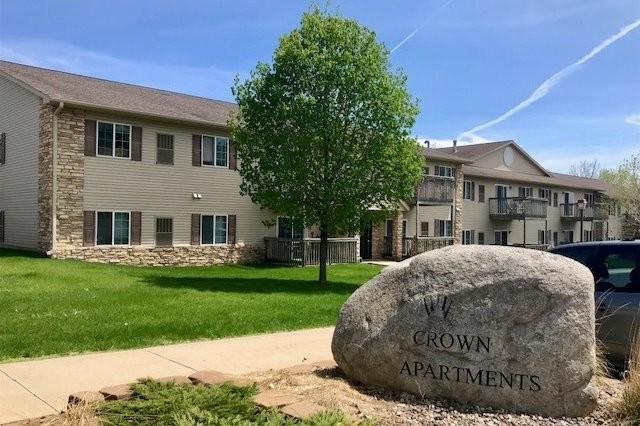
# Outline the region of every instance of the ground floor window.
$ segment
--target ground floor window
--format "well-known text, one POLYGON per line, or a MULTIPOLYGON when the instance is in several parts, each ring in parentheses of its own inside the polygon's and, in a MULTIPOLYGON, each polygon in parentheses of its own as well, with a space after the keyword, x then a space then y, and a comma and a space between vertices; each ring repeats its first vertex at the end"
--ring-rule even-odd
POLYGON ((475 231, 473 230, 463 230, 462 233, 462 244, 467 245, 474 244, 475 231))
POLYGON ((593 231, 591 230, 584 230, 583 239, 583 241, 593 241, 593 231))
POLYGON ((427 237, 429 234, 429 222, 421 222, 420 235, 420 236, 425 237, 427 237))
POLYGON ((574 242, 574 231, 572 230, 566 230, 564 231, 563 232, 563 243, 570 243, 574 242))
POLYGON ((215 245, 227 244, 228 226, 227 215, 202 215, 201 236, 201 244, 217 244, 215 245))
POLYGON ((287 217, 278 217, 277 224, 277 228, 278 238, 303 239, 304 227, 301 221, 293 218, 287 217))
POLYGON ((110 212, 98 211, 96 219, 96 245, 128 245, 130 241, 130 212, 110 212))
POLYGON ((545 245, 543 244, 548 244, 548 230, 546 233, 545 230, 538 230, 538 244, 545 245))
POLYGON ((508 231, 495 231, 494 234, 494 244, 499 245, 508 245, 508 231))
POLYGON ((173 245, 173 218, 156 218, 156 246, 161 247, 169 247, 173 245))
POLYGON ((452 220, 448 220, 434 219, 434 230, 436 234, 435 236, 444 237, 452 237, 452 220))
POLYGON ((483 232, 479 232, 478 235, 478 244, 480 245, 484 245, 485 243, 485 233, 483 232))

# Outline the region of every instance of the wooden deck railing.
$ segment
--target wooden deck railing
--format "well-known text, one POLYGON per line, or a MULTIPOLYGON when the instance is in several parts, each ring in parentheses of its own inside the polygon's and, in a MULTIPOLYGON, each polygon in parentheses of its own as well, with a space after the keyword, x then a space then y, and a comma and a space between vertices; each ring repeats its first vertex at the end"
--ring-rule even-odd
MULTIPOLYGON (((581 220, 587 221, 598 220, 605 220, 609 217, 608 206, 602 204, 585 204, 581 220)), ((564 203, 560 205, 561 219, 565 221, 573 221, 580 220, 581 216, 581 213, 577 203, 564 203)))
MULTIPOLYGON (((291 239, 268 237, 265 240, 265 257, 267 262, 281 263, 304 266, 309 265, 318 265, 320 262, 320 238, 291 239)), ((328 244, 327 263, 356 263, 359 259, 359 254, 357 251, 358 238, 329 238, 328 244)))
POLYGON ((448 177, 434 176, 426 175, 416 191, 416 195, 412 202, 427 203, 441 203, 448 204, 453 203, 455 192, 455 179, 448 177))
POLYGON ((403 256, 409 257, 428 251, 437 249, 454 244, 454 237, 408 237, 403 239, 403 256))
POLYGON ((490 217, 493 219, 514 219, 537 218, 546 218, 548 202, 546 199, 537 198, 515 197, 510 197, 506 198, 489 198, 490 217))

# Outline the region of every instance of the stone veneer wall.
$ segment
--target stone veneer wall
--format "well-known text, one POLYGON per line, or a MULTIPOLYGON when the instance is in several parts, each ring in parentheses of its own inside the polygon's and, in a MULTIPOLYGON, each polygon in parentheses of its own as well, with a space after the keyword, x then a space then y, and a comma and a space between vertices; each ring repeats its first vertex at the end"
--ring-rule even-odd
POLYGON ((52 184, 53 180, 52 165, 53 123, 53 106, 44 103, 40 100, 39 130, 38 153, 38 247, 40 251, 45 252, 52 248, 52 184))
POLYGON ((403 241, 402 229, 403 227, 403 215, 400 211, 396 216, 393 221, 393 228, 392 251, 392 259, 396 261, 402 261, 403 241))
POLYGON ((385 222, 383 221, 378 223, 374 223, 372 229, 372 259, 383 259, 384 244, 385 222))
POLYGON ((462 170, 460 166, 456 168, 455 177, 455 185, 454 224, 453 236, 454 238, 454 244, 462 244, 463 211, 462 213, 463 203, 463 197, 464 175, 462 170))
POLYGON ((58 186, 57 197, 57 245, 56 250, 66 250, 66 247, 83 247, 83 213, 85 164, 84 157, 84 125, 85 115, 84 111, 79 109, 69 110, 63 109, 58 115, 58 143, 57 174, 58 186))
POLYGON ((190 246, 168 247, 132 246, 122 247, 107 246, 77 247, 68 247, 56 251, 56 258, 70 258, 95 262, 145 266, 205 266, 214 264, 237 263, 259 263, 264 262, 264 248, 240 244, 224 246, 190 246))

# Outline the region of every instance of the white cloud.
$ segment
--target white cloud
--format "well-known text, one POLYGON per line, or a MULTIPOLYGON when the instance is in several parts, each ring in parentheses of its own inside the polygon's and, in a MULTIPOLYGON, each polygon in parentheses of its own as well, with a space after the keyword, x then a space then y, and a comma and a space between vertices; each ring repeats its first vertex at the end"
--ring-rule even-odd
MULTIPOLYGON (((426 142, 428 139, 431 148, 436 148, 453 147, 453 139, 448 139, 434 138, 426 136, 418 136, 417 139, 418 141, 426 146, 426 142)), ((467 139, 462 140, 458 140, 458 146, 475 144, 482 143, 492 142, 492 141, 483 137, 476 135, 468 135, 467 139)))
POLYGON ((12 40, 4 40, 0 41, 0 59, 41 67, 145 86, 223 100, 233 100, 230 89, 236 74, 245 74, 237 71, 220 69, 204 63, 200 66, 188 66, 154 63, 137 60, 116 58, 110 55, 81 48, 77 46, 46 39, 12 40))
POLYGON ((640 114, 634 114, 625 118, 624 122, 630 124, 636 125, 640 125, 640 114))

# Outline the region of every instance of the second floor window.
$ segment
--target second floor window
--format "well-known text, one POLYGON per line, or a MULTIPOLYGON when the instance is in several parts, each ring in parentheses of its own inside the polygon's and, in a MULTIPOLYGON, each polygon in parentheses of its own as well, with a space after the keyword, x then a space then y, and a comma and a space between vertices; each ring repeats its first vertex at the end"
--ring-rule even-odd
POLYGON ((453 172, 453 168, 449 166, 435 166, 435 175, 438 176, 448 177, 452 177, 454 176, 453 172))
POLYGON ((221 167, 228 167, 228 157, 229 139, 225 137, 202 135, 202 164, 207 165, 221 167))
POLYGON ((549 205, 551 205, 551 191, 548 189, 539 189, 538 192, 538 197, 547 200, 549 205))
POLYGON ((475 182, 469 181, 464 181, 463 194, 463 199, 470 200, 474 200, 475 198, 475 182))
POLYGON ((519 187, 519 197, 527 198, 532 196, 533 190, 531 187, 519 187))
POLYGON ((121 124, 105 122, 98 122, 97 129, 97 155, 102 156, 106 156, 122 158, 131 158, 131 126, 126 124, 121 124))

